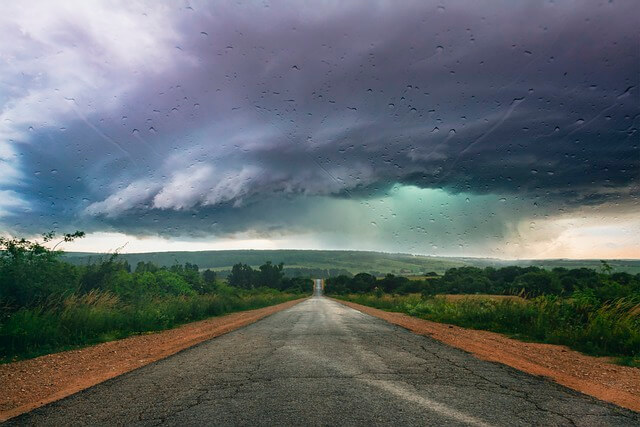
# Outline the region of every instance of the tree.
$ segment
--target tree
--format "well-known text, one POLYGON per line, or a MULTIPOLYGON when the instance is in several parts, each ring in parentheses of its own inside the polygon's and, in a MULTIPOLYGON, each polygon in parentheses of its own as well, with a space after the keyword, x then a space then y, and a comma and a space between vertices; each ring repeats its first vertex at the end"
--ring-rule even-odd
POLYGON ((368 273, 359 273, 354 276, 351 280, 349 286, 351 291, 360 293, 369 292, 373 290, 376 286, 376 278, 368 273))
POLYGON ((261 286, 271 287, 277 289, 282 289, 282 284, 284 276, 283 269, 283 263, 279 263, 278 265, 274 265, 271 261, 267 261, 267 262, 259 267, 260 272, 258 284, 261 286))
POLYGON ((384 290, 384 292, 391 293, 398 291, 402 287, 406 287, 408 281, 410 280, 405 277, 400 276, 396 276, 392 274, 387 274, 382 280, 378 281, 377 286, 384 290))
POLYGON ((80 290, 84 292, 88 292, 95 289, 104 290, 110 287, 115 275, 122 271, 126 271, 126 265, 118 259, 118 254, 112 254, 98 263, 87 265, 82 273, 82 276, 80 280, 80 290))
POLYGON ((187 282, 181 274, 165 270, 160 270, 155 273, 156 282, 158 287, 162 293, 166 293, 174 295, 191 295, 195 294, 192 284, 187 282))
POLYGON ((294 277, 296 278, 284 278, 282 284, 282 290, 290 292, 296 292, 301 293, 306 292, 310 292, 313 287, 313 281, 308 278, 294 277))
MULTIPOLYGON (((51 250, 37 242, 29 241, 23 238, 8 238, 0 237, 0 300, 19 307, 37 304, 52 295, 59 295, 77 291, 79 286, 79 273, 80 269, 60 260, 61 251, 55 249, 61 242, 68 242, 84 236, 84 232, 76 231, 75 233, 65 234, 62 240, 55 245, 51 250)), ((50 242, 55 236, 55 231, 43 235, 44 242, 50 242)))
POLYGON ((325 292, 328 294, 345 294, 349 292, 348 286, 351 280, 351 278, 347 275, 342 274, 338 276, 326 279, 325 284, 325 292))
POLYGON ((551 272, 542 270, 525 273, 517 278, 516 283, 517 286, 525 290, 525 293, 532 295, 551 294, 559 294, 562 290, 562 286, 557 277, 551 272))
POLYGON ((601 270, 603 274, 605 274, 610 275, 613 269, 606 260, 601 260, 601 270))
POLYGON ((239 263, 234 265, 233 266, 231 272, 227 279, 229 285, 241 288, 247 289, 254 288, 256 281, 256 272, 248 265, 239 263))
POLYGON ((212 270, 208 269, 203 271, 201 276, 202 278, 200 285, 196 290, 202 294, 211 293, 215 292, 217 288, 216 279, 216 273, 212 270))
POLYGON ((136 273, 151 272, 153 273, 159 270, 159 269, 156 265, 151 262, 145 262, 141 261, 137 263, 135 271, 136 273))
POLYGON ((203 271, 202 275, 204 283, 208 285, 214 284, 216 280, 216 272, 212 270, 208 269, 204 271, 203 271))

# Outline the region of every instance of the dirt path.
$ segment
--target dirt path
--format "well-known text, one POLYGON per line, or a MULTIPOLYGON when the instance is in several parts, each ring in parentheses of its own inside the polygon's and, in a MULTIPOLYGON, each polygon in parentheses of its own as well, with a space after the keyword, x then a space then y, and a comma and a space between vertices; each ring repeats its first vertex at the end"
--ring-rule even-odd
POLYGON ((135 336, 120 340, 104 343, 81 349, 47 355, 32 359, 0 365, 0 422, 43 405, 65 397, 104 381, 171 355, 199 343, 229 332, 254 322, 274 313, 290 307, 304 300, 304 298, 264 308, 234 313, 188 324, 169 330, 151 334, 135 336))
POLYGON ((561 346, 555 345, 523 342, 492 332, 467 329, 456 326, 433 322, 412 317, 405 314, 389 312, 345 301, 334 300, 365 313, 375 316, 419 334, 431 337, 451 346, 467 351, 482 359, 501 363, 531 374, 545 376, 560 384, 583 393, 636 411, 640 411, 640 369, 612 364, 608 359, 588 356, 561 346))

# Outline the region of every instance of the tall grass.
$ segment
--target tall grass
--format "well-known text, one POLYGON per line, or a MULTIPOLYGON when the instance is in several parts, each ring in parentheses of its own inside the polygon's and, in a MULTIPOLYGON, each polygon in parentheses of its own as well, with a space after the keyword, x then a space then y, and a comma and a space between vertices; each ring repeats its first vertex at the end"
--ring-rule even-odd
POLYGON ((82 295, 72 295, 60 300, 50 300, 41 306, 30 308, 23 308, 9 314, 0 320, 0 362, 5 362, 19 358, 26 358, 80 346, 103 342, 145 332, 167 329, 180 324, 236 311, 252 309, 273 305, 297 298, 302 295, 269 290, 256 290, 252 291, 184 296, 166 296, 135 303, 126 303, 110 292, 93 291, 82 295))
POLYGON ((493 331, 507 334, 517 338, 541 342, 566 345, 574 349, 593 355, 621 357, 631 364, 640 364, 640 303, 637 298, 622 298, 602 304, 594 301, 584 301, 577 298, 563 298, 552 296, 541 296, 528 301, 508 300, 496 300, 489 298, 473 298, 454 300, 448 300, 442 296, 427 298, 417 295, 400 295, 351 294, 337 298, 390 311, 396 311, 429 320, 457 325, 469 328, 493 331))

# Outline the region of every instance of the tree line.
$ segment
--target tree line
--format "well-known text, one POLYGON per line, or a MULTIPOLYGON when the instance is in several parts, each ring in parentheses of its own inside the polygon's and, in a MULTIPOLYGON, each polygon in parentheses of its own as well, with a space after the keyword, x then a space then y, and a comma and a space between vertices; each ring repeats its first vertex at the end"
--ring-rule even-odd
POLYGON ((284 271, 284 263, 274 264, 270 261, 267 261, 256 270, 247 264, 239 263, 233 265, 231 272, 227 277, 227 281, 230 286, 247 289, 266 287, 282 290, 300 292, 310 292, 312 287, 312 280, 307 278, 299 277, 286 277, 284 271))
POLYGON ((441 277, 431 273, 429 278, 421 280, 411 280, 405 277, 388 274, 381 279, 367 273, 360 273, 352 277, 341 275, 326 280, 325 292, 334 294, 365 293, 375 292, 400 294, 421 293, 426 296, 438 294, 473 294, 520 295, 529 298, 544 295, 568 296, 578 291, 602 301, 632 296, 640 297, 640 274, 633 275, 625 272, 613 272, 611 267, 603 260, 601 271, 586 268, 570 269, 560 267, 548 270, 533 266, 529 267, 510 266, 501 268, 488 267, 484 268, 472 267, 449 268, 441 277))
MULTIPOLYGON (((70 295, 83 295, 93 292, 108 292, 117 296, 121 301, 133 303, 164 296, 193 296, 219 293, 229 287, 219 280, 215 271, 208 269, 201 271, 198 265, 189 263, 160 267, 150 262, 138 262, 134 268, 116 254, 110 255, 86 265, 74 265, 61 258, 62 251, 47 248, 43 244, 24 239, 0 237, 0 308, 2 312, 11 312, 24 307, 34 307, 59 301, 70 295)), ((282 263, 276 265, 268 261, 256 270, 242 264, 235 265, 228 279, 228 286, 248 290, 262 287, 297 293, 311 291, 312 283, 310 279, 284 278, 282 263)), ((83 236, 82 231, 62 236, 61 241, 70 241, 83 236)), ((48 233, 43 236, 46 243, 55 238, 55 233, 48 233)))

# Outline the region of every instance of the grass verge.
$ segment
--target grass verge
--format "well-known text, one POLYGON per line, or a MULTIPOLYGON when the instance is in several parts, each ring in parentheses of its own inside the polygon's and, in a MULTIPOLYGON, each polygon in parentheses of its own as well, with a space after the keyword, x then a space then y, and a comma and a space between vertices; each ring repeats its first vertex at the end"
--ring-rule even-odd
POLYGON ((273 305, 299 298, 304 295, 262 289, 238 293, 171 296, 166 296, 135 303, 124 303, 113 293, 93 291, 81 296, 72 295, 48 305, 31 308, 23 308, 0 320, 0 364, 17 360, 118 339, 137 334, 168 329, 181 324, 233 312, 254 309, 273 305))

